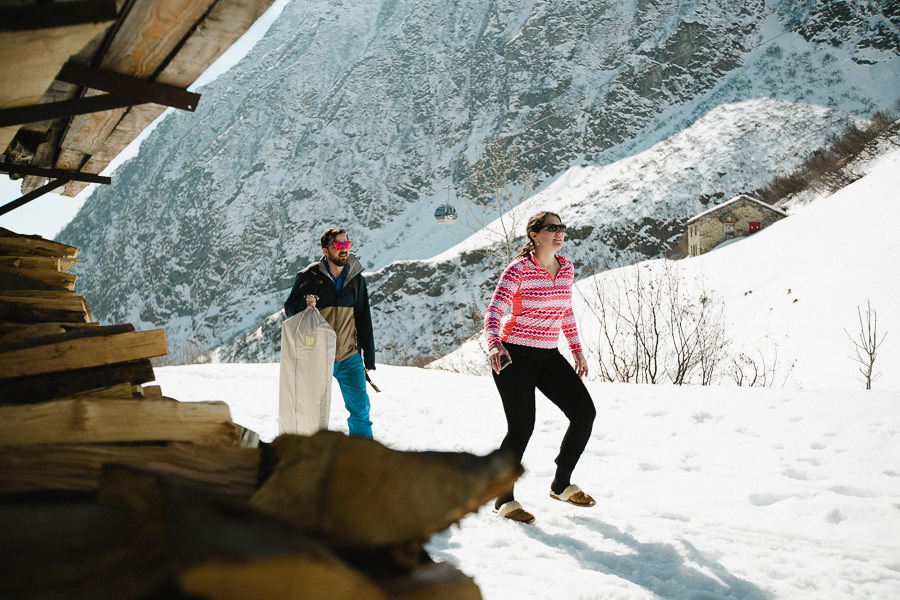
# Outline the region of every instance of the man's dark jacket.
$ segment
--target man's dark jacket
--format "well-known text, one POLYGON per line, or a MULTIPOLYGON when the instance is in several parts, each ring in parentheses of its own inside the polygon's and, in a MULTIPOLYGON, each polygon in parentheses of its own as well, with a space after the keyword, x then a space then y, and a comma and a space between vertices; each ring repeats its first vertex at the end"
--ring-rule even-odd
POLYGON ((318 296, 316 306, 337 334, 335 362, 341 361, 362 350, 365 369, 375 370, 374 339, 367 288, 362 273, 362 267, 356 255, 351 254, 346 267, 346 276, 339 292, 324 260, 312 263, 297 275, 292 290, 284 306, 286 316, 290 317, 306 309, 305 295, 312 294, 318 296))

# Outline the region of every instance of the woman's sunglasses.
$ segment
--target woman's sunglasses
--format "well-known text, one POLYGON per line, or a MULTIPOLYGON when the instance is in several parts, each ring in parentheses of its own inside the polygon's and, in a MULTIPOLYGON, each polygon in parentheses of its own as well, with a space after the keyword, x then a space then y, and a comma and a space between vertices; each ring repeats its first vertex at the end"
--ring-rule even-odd
POLYGON ((548 224, 542 226, 541 229, 547 229, 550 233, 555 233, 559 231, 566 232, 566 225, 562 224, 548 224))
POLYGON ((332 243, 337 250, 347 249, 351 248, 352 244, 352 241, 338 242, 337 241, 332 243))

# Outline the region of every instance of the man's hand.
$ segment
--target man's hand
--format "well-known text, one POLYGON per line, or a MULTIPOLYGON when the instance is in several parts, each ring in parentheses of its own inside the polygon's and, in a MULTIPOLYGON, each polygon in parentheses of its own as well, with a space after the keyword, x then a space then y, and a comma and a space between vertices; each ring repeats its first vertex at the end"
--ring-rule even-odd
POLYGON ((305 296, 305 298, 307 307, 315 307, 318 296, 312 295, 313 294, 309 294, 305 296))

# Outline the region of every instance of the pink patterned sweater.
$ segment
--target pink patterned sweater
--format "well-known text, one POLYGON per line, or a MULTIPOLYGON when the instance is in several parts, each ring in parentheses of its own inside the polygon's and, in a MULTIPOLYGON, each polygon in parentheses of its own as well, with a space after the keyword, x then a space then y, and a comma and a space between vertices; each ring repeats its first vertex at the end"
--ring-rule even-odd
POLYGON ((561 266, 555 282, 548 271, 538 264, 532 253, 517 258, 506 267, 495 290, 484 316, 485 333, 489 349, 503 342, 532 347, 552 349, 557 347, 560 330, 565 334, 573 354, 582 352, 571 302, 571 290, 574 280, 574 269, 571 261, 560 255, 555 255, 561 266), (511 317, 501 326, 503 314, 511 305, 511 317))

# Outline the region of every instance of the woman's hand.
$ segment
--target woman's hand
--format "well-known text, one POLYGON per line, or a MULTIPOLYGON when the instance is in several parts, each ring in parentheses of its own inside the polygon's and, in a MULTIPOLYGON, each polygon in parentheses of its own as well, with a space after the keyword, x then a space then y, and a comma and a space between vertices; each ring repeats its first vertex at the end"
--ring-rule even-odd
POLYGON ((310 294, 309 294, 305 296, 305 299, 307 307, 315 307, 318 297, 314 295, 310 294))
POLYGON ((577 375, 581 378, 585 377, 588 373, 588 365, 583 353, 578 353, 573 355, 574 360, 575 364, 575 370, 577 375))
POLYGON ((490 365, 492 369, 495 373, 499 374, 501 369, 501 356, 505 356, 505 358, 511 362, 511 359, 508 352, 502 344, 498 344, 491 349, 488 356, 490 365))

